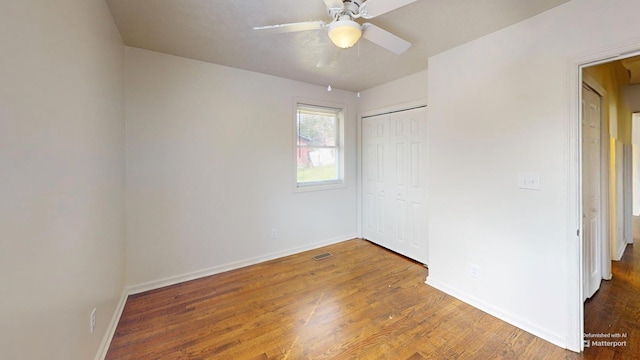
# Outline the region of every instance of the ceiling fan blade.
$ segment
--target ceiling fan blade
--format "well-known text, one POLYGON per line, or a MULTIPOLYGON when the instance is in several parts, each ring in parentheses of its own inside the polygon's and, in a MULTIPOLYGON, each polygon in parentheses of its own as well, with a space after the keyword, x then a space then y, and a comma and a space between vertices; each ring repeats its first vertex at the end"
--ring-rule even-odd
POLYGON ((332 9, 336 9, 341 10, 343 7, 343 1, 341 0, 323 0, 327 8, 331 10, 332 9))
POLYGON ((309 21, 307 22, 289 23, 283 24, 253 27, 254 30, 266 31, 270 33, 283 33, 304 31, 313 30, 318 30, 322 29, 326 27, 326 23, 323 21, 309 21))
POLYGON ((406 51, 411 45, 409 42, 377 26, 370 23, 364 23, 362 26, 363 32, 362 37, 394 53, 399 55, 406 51))
POLYGON ((322 67, 330 65, 334 60, 337 54, 338 49, 332 42, 328 42, 325 46, 319 59, 317 63, 316 62, 316 67, 322 67))
POLYGON ((361 17, 366 19, 370 19, 394 10, 414 2, 418 0, 366 0, 360 7, 360 13, 361 17))

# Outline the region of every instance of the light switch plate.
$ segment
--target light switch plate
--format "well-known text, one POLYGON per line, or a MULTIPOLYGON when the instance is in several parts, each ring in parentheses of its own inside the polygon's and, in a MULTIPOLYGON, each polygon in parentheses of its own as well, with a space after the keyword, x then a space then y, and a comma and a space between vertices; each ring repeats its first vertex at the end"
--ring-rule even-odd
POLYGON ((536 190, 540 190, 540 178, 538 174, 534 173, 523 173, 518 173, 518 187, 521 189, 536 190))

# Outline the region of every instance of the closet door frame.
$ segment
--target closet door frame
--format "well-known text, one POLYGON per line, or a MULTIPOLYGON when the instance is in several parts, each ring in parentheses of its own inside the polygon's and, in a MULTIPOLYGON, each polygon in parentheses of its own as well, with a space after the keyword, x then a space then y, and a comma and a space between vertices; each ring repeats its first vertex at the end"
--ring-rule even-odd
MULTIPOLYGON (((364 112, 359 114, 357 128, 358 150, 358 168, 357 170, 359 189, 357 193, 358 209, 358 232, 359 236, 366 239, 368 234, 366 229, 368 212, 365 208, 367 205, 367 181, 364 166, 367 154, 365 140, 363 122, 367 118, 384 115, 389 119, 389 114, 424 107, 424 118, 422 122, 423 126, 428 126, 428 111, 426 99, 416 101, 364 112)), ((414 256, 403 249, 393 249, 394 244, 383 241, 381 242, 372 241, 392 250, 413 258, 426 264, 428 263, 428 256, 427 215, 425 210, 422 217, 423 231, 420 239, 423 245, 421 252, 418 256, 414 256)), ((426 208, 428 196, 427 191, 426 175, 428 171, 426 163, 424 163, 424 175, 421 180, 423 189, 422 202, 424 208, 426 208)), ((426 162, 427 141, 428 135, 426 131, 423 137, 424 157, 424 161, 426 162)), ((389 132, 389 125, 390 121, 387 119, 387 129, 384 130, 389 132)))

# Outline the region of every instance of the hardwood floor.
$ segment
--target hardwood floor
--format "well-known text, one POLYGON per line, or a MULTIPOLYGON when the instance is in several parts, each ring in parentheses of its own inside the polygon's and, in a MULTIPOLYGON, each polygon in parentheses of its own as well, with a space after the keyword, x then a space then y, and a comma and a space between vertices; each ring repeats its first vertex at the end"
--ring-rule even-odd
MULTIPOLYGON (((164 288, 129 297, 106 358, 111 359, 493 359, 580 359, 584 356, 557 347, 424 284, 427 269, 420 264, 363 240, 356 239, 323 248, 164 288), (311 256, 330 251, 334 256, 318 261, 313 260, 311 256)), ((612 331, 628 331, 630 347, 613 351, 609 358, 621 358, 640 343, 638 328, 639 307, 637 292, 638 276, 618 269, 620 278, 635 285, 636 301, 622 304, 603 301, 598 306, 587 304, 589 317, 594 321, 586 328, 601 331, 603 325, 612 331), (612 306, 624 308, 613 324, 606 322, 612 306), (631 313, 635 318, 620 320, 631 313)), ((610 295, 620 288, 627 289, 627 285, 603 286, 598 296, 606 292, 610 295)), ((604 355, 607 349, 591 348, 584 355, 597 351, 597 356, 604 355)))
POLYGON ((609 281, 602 281, 600 288, 594 296, 585 302, 585 334, 626 334, 626 337, 591 337, 592 345, 583 352, 585 359, 640 359, 640 249, 634 249, 634 245, 628 245, 621 260, 616 262, 612 262, 613 279, 609 281), (623 346, 593 346, 593 341, 625 342, 623 346))

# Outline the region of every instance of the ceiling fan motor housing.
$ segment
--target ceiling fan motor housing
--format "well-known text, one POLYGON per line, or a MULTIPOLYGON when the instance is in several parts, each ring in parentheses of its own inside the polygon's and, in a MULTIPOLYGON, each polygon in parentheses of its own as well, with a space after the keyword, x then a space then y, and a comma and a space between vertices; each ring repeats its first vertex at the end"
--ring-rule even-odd
POLYGON ((338 20, 345 16, 349 16, 351 19, 360 17, 360 7, 363 1, 357 0, 345 0, 341 9, 333 8, 328 9, 329 14, 334 20, 338 20))
POLYGON ((323 0, 332 21, 328 24, 322 20, 254 27, 255 30, 270 30, 275 33, 290 32, 327 29, 329 37, 334 45, 340 48, 349 48, 356 44, 361 37, 398 55, 402 54, 411 46, 409 42, 373 24, 366 22, 361 24, 355 21, 357 18, 370 19, 417 1, 418 0, 323 0))

